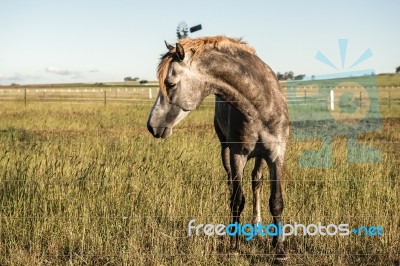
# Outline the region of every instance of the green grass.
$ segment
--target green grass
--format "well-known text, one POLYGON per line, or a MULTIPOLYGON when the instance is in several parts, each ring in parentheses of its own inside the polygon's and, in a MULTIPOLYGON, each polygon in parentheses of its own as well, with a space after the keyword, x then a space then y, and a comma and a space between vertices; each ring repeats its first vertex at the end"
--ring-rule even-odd
MULTIPOLYGON (((133 265, 179 265, 183 263, 191 265, 247 265, 271 263, 273 258, 270 238, 255 239, 249 242, 242 240, 240 255, 234 256, 228 254, 229 237, 187 237, 187 223, 194 217, 197 223, 229 223, 229 197, 225 174, 219 158, 219 143, 213 131, 213 106, 204 106, 192 113, 174 129, 173 137, 165 141, 153 138, 146 131, 145 122, 152 103, 135 104, 111 103, 105 107, 100 103, 49 103, 33 102, 24 107, 22 102, 5 103, 0 106, 0 265, 133 265)), ((304 149, 319 148, 320 140, 300 142, 291 139, 288 148, 284 187, 284 222, 315 223, 348 223, 352 225, 378 225, 384 228, 384 237, 302 237, 289 237, 285 243, 292 264, 317 265, 392 265, 400 262, 400 177, 399 162, 400 138, 400 106, 382 107, 383 128, 377 132, 363 134, 359 139, 380 149, 381 161, 377 164, 349 164, 346 159, 346 138, 335 138, 333 142, 333 169, 301 169, 296 162, 304 149)), ((244 186, 247 203, 243 215, 243 222, 251 222, 251 164, 247 167, 244 186)), ((272 221, 268 210, 269 184, 265 181, 262 196, 263 223, 272 221)))

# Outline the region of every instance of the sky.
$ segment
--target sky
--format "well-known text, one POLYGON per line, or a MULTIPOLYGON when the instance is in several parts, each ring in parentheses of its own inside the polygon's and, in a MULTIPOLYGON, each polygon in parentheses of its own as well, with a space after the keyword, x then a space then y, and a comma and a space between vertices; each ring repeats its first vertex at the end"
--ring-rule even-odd
POLYGON ((160 1, 150 0, 143 1, 101 0, 0 0, 0 85, 7 85, 12 83, 25 84, 92 82, 112 82, 123 81, 124 77, 130 76, 148 80, 156 80, 156 68, 160 55, 166 52, 164 41, 176 43, 176 28, 179 22, 185 21, 190 27, 202 23, 203 29, 190 35, 193 38, 205 36, 222 35, 241 38, 255 48, 259 57, 276 72, 292 71, 296 74, 321 75, 367 69, 372 69, 376 73, 393 73, 400 64, 400 35, 398 31, 400 23, 400 1, 395 0, 367 1, 363 0, 317 1, 308 0, 298 1, 269 1, 205 0, 201 1, 179 0, 160 1), (315 59, 318 52, 324 55, 336 68, 315 59), (362 54, 369 50, 368 57, 355 67, 349 68, 362 54), (338 39, 346 39, 347 49, 341 53, 339 47, 338 39))

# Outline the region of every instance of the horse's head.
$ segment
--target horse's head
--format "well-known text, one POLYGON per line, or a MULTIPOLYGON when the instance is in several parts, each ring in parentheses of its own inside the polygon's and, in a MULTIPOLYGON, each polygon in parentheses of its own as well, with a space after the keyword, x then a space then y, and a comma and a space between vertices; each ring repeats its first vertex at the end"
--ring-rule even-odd
POLYGON ((169 52, 165 54, 162 58, 158 68, 158 76, 160 85, 160 89, 159 93, 148 118, 147 127, 150 133, 155 137, 168 138, 172 133, 172 128, 177 124, 200 104, 204 97, 204 92, 201 88, 205 81, 202 81, 198 72, 194 71, 195 67, 191 60, 189 65, 190 53, 185 56, 185 52, 182 45, 178 43, 174 47, 166 43, 169 52))

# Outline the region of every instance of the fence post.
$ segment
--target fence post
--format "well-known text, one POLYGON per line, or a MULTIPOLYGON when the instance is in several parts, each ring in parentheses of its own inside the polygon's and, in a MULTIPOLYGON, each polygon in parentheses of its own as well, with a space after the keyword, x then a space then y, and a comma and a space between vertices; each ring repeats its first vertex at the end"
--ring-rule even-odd
POLYGON ((28 89, 24 88, 24 104, 25 108, 27 104, 27 90, 28 89))
POLYGON ((360 100, 359 105, 361 108, 362 104, 362 93, 360 90, 360 100))
POLYGON ((106 94, 106 90, 102 91, 104 92, 104 106, 106 106, 106 97, 107 99, 106 94))
POLYGON ((306 105, 306 95, 307 97, 306 88, 308 87, 305 87, 304 92, 304 101, 306 105))
POLYGON ((332 112, 334 109, 334 92, 332 88, 330 91, 330 108, 332 112))
POLYGON ((389 110, 391 106, 391 94, 389 89, 388 94, 388 99, 389 97, 388 101, 389 100, 388 102, 389 106, 389 110))
POLYGON ((153 89, 149 88, 149 99, 152 99, 152 90, 153 89))

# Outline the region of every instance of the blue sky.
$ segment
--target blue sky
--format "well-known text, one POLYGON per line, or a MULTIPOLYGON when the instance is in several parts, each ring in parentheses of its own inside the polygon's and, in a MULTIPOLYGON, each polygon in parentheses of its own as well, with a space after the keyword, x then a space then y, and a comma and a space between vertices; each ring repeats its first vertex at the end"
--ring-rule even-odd
POLYGON ((255 48, 259 56, 277 72, 293 71, 297 74, 320 75, 344 71, 368 48, 374 55, 351 70, 374 69, 376 73, 394 72, 395 67, 400 66, 400 34, 398 34, 400 1, 363 1, 359 0, 335 1, 216 1, 180 1, 145 1, 41 0, 0 0, 0 84, 4 85, 12 83, 24 84, 31 83, 86 82, 122 81, 125 76, 132 76, 152 80, 156 79, 155 70, 160 54, 166 51, 163 41, 176 42, 176 25, 183 20, 191 26, 201 23, 204 29, 190 36, 195 37, 217 35, 224 35, 242 38, 255 48), (342 70, 338 39, 348 39, 345 67, 342 70), (339 68, 334 69, 316 60, 315 56, 319 50, 339 68))

